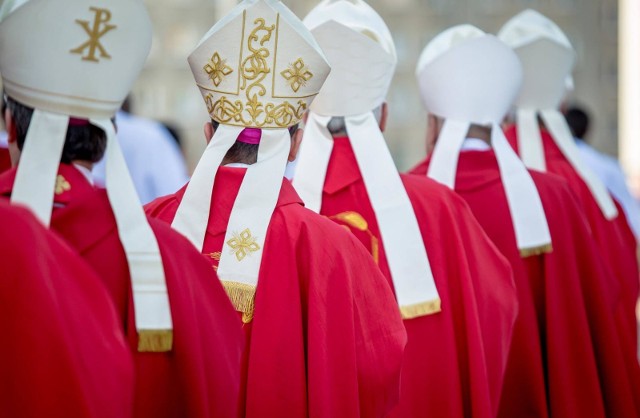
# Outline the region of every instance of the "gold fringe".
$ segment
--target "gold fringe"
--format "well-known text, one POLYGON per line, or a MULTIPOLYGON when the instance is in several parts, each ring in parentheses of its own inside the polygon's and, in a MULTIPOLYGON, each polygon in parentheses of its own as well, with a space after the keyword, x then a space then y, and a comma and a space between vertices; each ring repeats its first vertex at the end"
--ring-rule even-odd
POLYGON ((552 244, 547 244, 542 246, 530 248, 521 249, 520 254, 521 258, 525 258, 538 255, 550 253, 553 251, 552 244))
POLYGON ((140 330, 138 333, 138 352, 167 352, 172 350, 173 338, 173 330, 140 330))
POLYGON ((441 312, 441 301, 439 298, 434 300, 420 303, 412 305, 402 306, 400 307, 401 315, 403 319, 411 319, 416 318, 421 316, 425 316, 435 314, 441 312))
POLYGON ((255 306, 255 297, 256 287, 252 285, 248 285, 243 283, 228 281, 221 281, 222 284, 231 302, 236 310, 243 313, 242 320, 244 324, 251 322, 253 318, 255 306))

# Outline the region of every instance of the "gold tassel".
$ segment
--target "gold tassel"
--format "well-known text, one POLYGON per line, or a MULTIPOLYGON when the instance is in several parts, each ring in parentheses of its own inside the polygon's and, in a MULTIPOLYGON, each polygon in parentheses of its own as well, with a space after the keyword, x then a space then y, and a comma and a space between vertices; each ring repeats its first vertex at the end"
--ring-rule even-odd
POLYGON ((138 352, 167 352, 172 350, 173 338, 173 330, 140 330, 138 333, 138 352))
POLYGON ((402 306, 400 307, 401 315, 403 319, 409 319, 435 314, 441 312, 441 301, 439 298, 434 300, 420 303, 412 305, 402 306))
POLYGON ((255 294, 256 288, 255 286, 237 282, 227 281, 221 281, 222 284, 232 304, 237 311, 242 312, 242 320, 244 324, 251 322, 253 318, 255 306, 255 294))
POLYGON ((525 258, 529 257, 534 256, 550 253, 553 251, 552 245, 551 244, 547 244, 542 246, 522 249, 520 249, 520 254, 521 258, 525 258))

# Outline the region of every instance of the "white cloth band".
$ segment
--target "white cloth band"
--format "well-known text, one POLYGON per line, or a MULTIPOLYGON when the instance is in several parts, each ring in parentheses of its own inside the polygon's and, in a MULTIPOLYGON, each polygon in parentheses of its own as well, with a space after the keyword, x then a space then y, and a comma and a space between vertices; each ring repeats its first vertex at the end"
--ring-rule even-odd
POLYGON ((565 118, 558 110, 552 109, 540 111, 541 117, 555 142, 565 157, 577 172, 586 184, 607 220, 615 219, 618 215, 618 211, 613 199, 604 184, 590 168, 583 161, 578 148, 565 118))
POLYGON ((391 274, 398 303, 401 308, 436 301, 439 297, 418 222, 412 205, 373 112, 369 112, 362 115, 345 117, 346 129, 373 208, 375 213, 391 274))
POLYGON ((172 318, 164 269, 156 237, 149 224, 136 192, 117 139, 113 123, 107 119, 89 120, 92 124, 104 130, 107 138, 106 157, 106 189, 118 229, 118 233, 127 258, 132 286, 136 328, 139 334, 143 331, 168 331, 173 329, 172 318))
POLYGON ((264 247, 269 225, 279 197, 287 160, 291 147, 291 137, 288 129, 276 129, 274 130, 262 130, 262 135, 259 147, 258 160, 248 168, 234 204, 227 227, 218 270, 218 275, 221 280, 243 283, 248 285, 257 286, 264 247))
MULTIPOLYGON (((499 167, 500 173, 514 226, 514 230, 518 247, 523 254, 551 245, 551 238, 543 206, 537 189, 527 169, 508 143, 499 125, 495 122, 492 126, 492 146, 495 152, 499 167)), ((447 119, 440 133, 429 165, 428 176, 454 189, 460 151, 466 138, 471 123, 447 119)))
POLYGON ((535 110, 527 109, 517 109, 517 123, 518 145, 519 154, 521 159, 528 168, 540 171, 546 171, 546 164, 544 148, 538 124, 537 113, 535 110))
POLYGON ((56 181, 59 165, 65 141, 69 118, 68 116, 50 113, 36 108, 33 113, 22 151, 10 202, 27 206, 44 225, 48 227, 51 219, 56 181))
POLYGON ((210 213, 212 193, 217 171, 227 152, 233 145, 244 128, 225 125, 220 125, 202 155, 187 187, 171 226, 184 235, 200 251, 202 250, 210 213))
MULTIPOLYGON (((398 304, 402 308, 439 301, 439 297, 418 223, 411 203, 385 141, 373 112, 368 112, 361 115, 345 117, 345 126, 376 217, 390 270, 398 304)), ((327 126, 331 118, 310 112, 296 173, 293 183, 308 207, 319 212, 322 203, 321 199, 329 161, 333 146, 333 140, 327 126)))
POLYGON ((523 252, 551 246, 551 236, 540 196, 531 175, 508 142, 500 126, 496 123, 492 127, 492 143, 500 171, 501 177, 513 222, 518 248, 523 252))
POLYGON ((305 125, 304 137, 301 146, 297 159, 296 170, 292 183, 307 208, 317 213, 321 211, 323 188, 334 143, 332 136, 328 130, 327 126, 332 117, 326 116, 320 116, 313 112, 309 112, 307 121, 305 125))
POLYGON ((470 126, 470 122, 447 119, 444 123, 432 154, 427 174, 427 176, 443 184, 452 189, 455 189, 455 184, 459 154, 470 126))

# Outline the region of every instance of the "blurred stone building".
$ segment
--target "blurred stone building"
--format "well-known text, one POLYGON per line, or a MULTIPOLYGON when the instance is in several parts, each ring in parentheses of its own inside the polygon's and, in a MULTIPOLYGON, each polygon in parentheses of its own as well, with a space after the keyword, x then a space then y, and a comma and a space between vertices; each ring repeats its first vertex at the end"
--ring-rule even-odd
MULTIPOLYGON (((617 83, 618 62, 617 58, 618 20, 617 0, 369 0, 370 4, 385 18, 394 35, 399 57, 399 64, 389 97, 390 119, 386 136, 399 168, 405 170, 424 156, 425 113, 420 104, 414 76, 416 61, 422 49, 431 38, 445 28, 459 23, 471 23, 486 31, 495 33, 508 18, 525 8, 534 8, 555 20, 568 34, 579 54, 575 73, 576 89, 572 99, 586 106, 595 117, 592 138, 598 148, 613 155, 617 155, 617 83)), ((204 104, 192 78, 186 59, 191 50, 214 22, 237 3, 233 0, 146 0, 155 24, 154 46, 146 68, 134 90, 133 110, 137 113, 174 123, 181 128, 185 142, 185 148, 190 166, 194 166, 204 146, 202 126, 207 119, 204 104)), ((297 14, 302 17, 316 4, 316 0, 284 0, 286 4, 297 14)))

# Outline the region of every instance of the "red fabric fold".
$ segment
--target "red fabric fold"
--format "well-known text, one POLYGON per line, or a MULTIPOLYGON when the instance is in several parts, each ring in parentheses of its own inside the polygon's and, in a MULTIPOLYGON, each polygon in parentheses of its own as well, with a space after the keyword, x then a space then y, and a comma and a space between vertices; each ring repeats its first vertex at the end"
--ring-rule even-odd
MULTIPOLYGON (((620 304, 620 291, 602 261, 576 198, 565 181, 557 176, 531 171, 532 177, 540 194, 552 237, 553 253, 521 259, 517 246, 511 218, 494 151, 468 151, 460 154, 455 189, 468 203, 481 225, 512 264, 520 297, 522 315, 518 318, 514 349, 510 358, 500 412, 501 417, 529 416, 572 417, 636 416, 632 399, 632 388, 628 385, 620 340, 614 323, 614 313, 620 304)), ((429 160, 410 171, 414 174, 426 176, 429 160)))
MULTIPOLYGON (((137 353, 137 337, 129 272, 125 254, 117 232, 116 223, 105 191, 93 188, 82 174, 74 166, 62 164, 58 173, 68 185, 56 195, 56 208, 53 214, 51 228, 60 234, 95 270, 108 290, 119 317, 121 332, 126 336, 135 364, 135 392, 134 417, 241 417, 240 382, 241 356, 245 342, 240 323, 223 289, 209 265, 187 240, 164 224, 152 219, 150 223, 158 241, 165 271, 174 327, 174 347, 170 353, 137 353)), ((11 170, 0 177, 0 194, 10 193, 16 170, 11 170)))
MULTIPOLYGON (((340 227, 304 208, 290 183, 284 179, 278 202, 268 230, 255 300, 255 314, 252 322, 244 326, 248 339, 245 391, 247 417, 384 417, 397 402, 401 362, 406 340, 406 334, 389 286, 363 247, 340 227)), ((217 266, 230 213, 246 169, 221 167, 216 176, 209 221, 203 252, 209 256, 213 267, 217 266)), ((171 222, 184 193, 184 188, 173 195, 159 199, 146 206, 147 213, 166 222, 171 222)))
POLYGON ((117 317, 107 292, 100 281, 87 264, 60 240, 47 230, 26 210, 10 206, 0 199, 0 256, 3 266, 0 275, 0 377, 0 417, 102 418, 120 418, 133 417, 133 363, 117 317))

